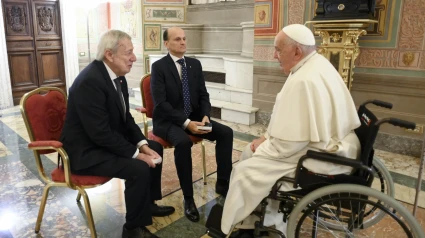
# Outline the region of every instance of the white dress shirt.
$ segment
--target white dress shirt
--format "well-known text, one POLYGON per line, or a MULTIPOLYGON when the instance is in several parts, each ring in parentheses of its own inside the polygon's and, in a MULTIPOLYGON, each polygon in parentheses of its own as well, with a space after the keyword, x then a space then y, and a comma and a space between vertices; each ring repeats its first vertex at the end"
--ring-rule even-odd
MULTIPOLYGON (((117 90, 114 80, 115 78, 119 78, 118 77, 110 68, 105 62, 103 62, 111 79, 113 85, 116 90, 117 90)), ((137 144, 137 148, 139 148, 144 145, 149 143, 146 141, 148 140, 142 140, 137 144)), ((132 158, 136 158, 139 153, 139 150, 137 149, 132 158)), ((122 92, 119 92, 120 96, 123 97, 122 92)), ((125 105, 123 105, 124 107, 125 112, 126 110, 125 105)))

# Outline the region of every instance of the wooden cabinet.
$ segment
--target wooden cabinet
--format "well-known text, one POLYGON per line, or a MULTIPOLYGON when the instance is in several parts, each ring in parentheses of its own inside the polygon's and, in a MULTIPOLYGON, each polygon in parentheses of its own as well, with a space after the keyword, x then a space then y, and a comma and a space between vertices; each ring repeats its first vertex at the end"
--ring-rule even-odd
POLYGON ((59 0, 2 0, 2 8, 3 12, 6 37, 9 66, 14 104, 18 104, 23 94, 36 88, 43 86, 52 86, 61 88, 66 90, 62 41, 59 4, 59 0))

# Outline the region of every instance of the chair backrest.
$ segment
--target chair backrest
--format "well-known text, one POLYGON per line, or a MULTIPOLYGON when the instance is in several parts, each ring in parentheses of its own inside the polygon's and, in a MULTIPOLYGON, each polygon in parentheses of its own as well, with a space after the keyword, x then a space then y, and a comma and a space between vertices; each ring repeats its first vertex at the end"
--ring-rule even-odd
MULTIPOLYGON (((59 88, 51 87, 41 87, 25 94, 21 99, 20 106, 21 111, 31 142, 43 140, 54 140, 59 141, 65 119, 67 107, 67 98, 65 92, 59 88)), ((49 151, 40 151, 41 154, 50 153, 54 151, 49 151)))
POLYGON ((142 98, 143 106, 147 111, 146 113, 147 117, 152 118, 153 114, 154 105, 153 98, 151 92, 150 82, 151 78, 151 74, 147 74, 143 76, 140 82, 141 98, 142 98))
POLYGON ((354 130, 360 142, 361 146, 361 160, 364 165, 371 166, 372 164, 374 152, 373 147, 375 140, 379 130, 379 125, 375 124, 378 120, 376 116, 372 112, 366 108, 366 105, 361 105, 358 110, 358 114, 361 124, 361 126, 354 130))

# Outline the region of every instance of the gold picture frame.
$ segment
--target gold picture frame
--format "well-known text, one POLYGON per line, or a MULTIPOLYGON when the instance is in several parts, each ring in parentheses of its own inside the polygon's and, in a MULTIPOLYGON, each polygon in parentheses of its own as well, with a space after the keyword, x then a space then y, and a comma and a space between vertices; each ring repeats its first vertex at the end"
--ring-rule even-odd
POLYGON ((142 10, 143 20, 145 22, 151 22, 174 23, 185 23, 186 21, 186 7, 184 6, 171 6, 163 5, 165 6, 159 5, 145 5, 142 10))
POLYGON ((143 39, 144 51, 160 51, 161 49, 161 34, 162 36, 161 28, 161 24, 144 24, 143 27, 143 39))

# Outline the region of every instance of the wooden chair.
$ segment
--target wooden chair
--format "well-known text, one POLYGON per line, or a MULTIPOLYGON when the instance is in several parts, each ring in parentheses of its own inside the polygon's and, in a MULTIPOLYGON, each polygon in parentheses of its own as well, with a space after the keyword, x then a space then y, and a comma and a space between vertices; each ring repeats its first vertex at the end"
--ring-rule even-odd
MULTIPOLYGON (((156 141, 162 145, 165 149, 170 148, 174 147, 167 141, 155 135, 152 130, 148 131, 148 123, 147 118, 152 118, 154 105, 153 99, 151 94, 150 85, 151 74, 145 74, 140 81, 141 99, 142 97, 143 107, 136 108, 136 110, 142 113, 144 125, 144 134, 151 140, 156 141)), ((202 138, 190 135, 189 136, 193 144, 201 143, 202 155, 203 179, 204 186, 206 184, 206 165, 205 150, 205 146, 202 138)))
POLYGON ((65 94, 61 89, 53 87, 41 87, 25 94, 21 99, 20 104, 20 109, 29 135, 30 141, 28 148, 33 150, 38 172, 40 176, 46 185, 44 189, 35 228, 35 233, 39 232, 49 191, 51 187, 67 187, 74 190, 78 190, 77 201, 83 196, 88 223, 92 238, 97 236, 96 232, 89 200, 88 196, 85 189, 99 186, 111 180, 109 177, 75 175, 71 173, 69 158, 60 141, 59 141, 62 130, 64 124, 67 107, 67 98, 65 94), (62 160, 62 166, 59 166, 51 172, 51 176, 47 176, 44 170, 41 155, 46 154, 53 153, 57 151, 62 160))

